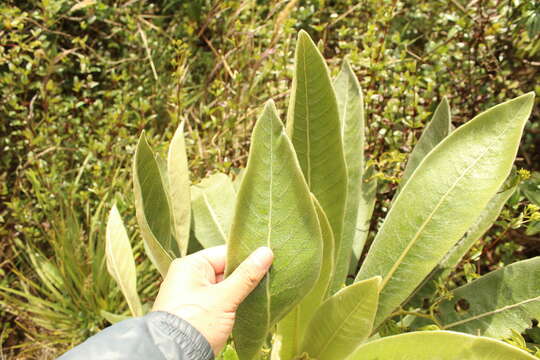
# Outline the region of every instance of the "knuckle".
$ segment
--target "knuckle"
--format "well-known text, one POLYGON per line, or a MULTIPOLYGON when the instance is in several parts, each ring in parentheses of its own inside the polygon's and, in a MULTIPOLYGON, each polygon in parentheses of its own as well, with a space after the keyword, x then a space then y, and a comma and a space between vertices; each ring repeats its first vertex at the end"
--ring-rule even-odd
POLYGON ((184 263, 184 259, 180 258, 175 258, 171 263, 170 268, 174 269, 179 268, 180 268, 184 265, 181 265, 184 263))
POLYGON ((244 280, 249 287, 255 287, 259 282, 259 278, 258 273, 249 267, 246 266, 243 272, 244 278, 244 280))

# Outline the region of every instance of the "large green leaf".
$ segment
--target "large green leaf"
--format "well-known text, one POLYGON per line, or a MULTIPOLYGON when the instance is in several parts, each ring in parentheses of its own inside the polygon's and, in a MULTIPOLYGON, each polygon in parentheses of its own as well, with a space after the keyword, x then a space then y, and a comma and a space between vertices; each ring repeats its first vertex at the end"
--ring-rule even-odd
POLYGON ((344 359, 350 354, 363 342, 367 339, 371 332, 378 303, 378 296, 381 277, 374 278, 358 282, 342 289, 324 302, 317 311, 309 324, 302 346, 301 352, 306 353, 312 358, 320 360, 327 360, 344 359))
POLYGON ((500 187, 511 170, 525 123, 530 114, 535 96, 530 93, 493 107, 459 128, 441 142, 424 158, 398 196, 374 241, 357 277, 360 280, 379 275, 383 277, 378 313, 375 322, 377 327, 403 302, 442 259, 471 226, 500 187))
POLYGON ((443 99, 436 109, 431 120, 427 125, 409 157, 398 188, 394 197, 396 197, 425 156, 438 144, 451 133, 452 129, 450 108, 447 99, 443 97, 443 99))
POLYGON ((364 127, 365 127, 362 92, 357 79, 348 61, 344 60, 341 70, 334 82, 339 112, 342 125, 342 136, 348 180, 347 195, 344 217, 344 222, 341 243, 338 248, 337 261, 331 289, 332 293, 338 290, 344 282, 348 272, 353 240, 356 234, 357 216, 361 199, 361 193, 364 151, 364 127))
POLYGON ((292 310, 278 323, 276 336, 280 337, 280 342, 279 351, 281 360, 291 359, 299 353, 302 340, 306 329, 309 322, 325 298, 333 272, 334 260, 334 240, 331 227, 325 214, 315 197, 313 197, 323 237, 323 258, 320 276, 312 290, 307 294, 297 306, 292 310))
POLYGON ((510 337, 512 329, 521 332, 525 329, 532 326, 532 319, 540 319, 540 256, 530 259, 517 262, 488 274, 468 284, 458 288, 452 292, 453 298, 442 303, 439 308, 440 312, 440 321, 442 325, 446 329, 500 338, 510 337))
POLYGON ((358 207, 355 231, 352 247, 352 262, 349 273, 355 274, 357 269, 358 262, 364 248, 369 231, 371 220, 375 205, 377 189, 377 179, 374 175, 374 167, 368 167, 363 175, 362 182, 360 187, 361 195, 358 207))
POLYGON ((258 120, 253 131, 251 146, 245 175, 238 193, 235 213, 228 241, 227 275, 231 273, 248 255, 260 246, 270 246, 274 253, 274 262, 269 273, 239 307, 233 332, 233 336, 240 359, 245 360, 254 358, 259 352, 269 330, 293 308, 298 304, 301 300, 314 286, 319 276, 322 260, 322 236, 317 215, 309 190, 302 174, 291 143, 285 132, 277 114, 274 104, 270 101, 266 104, 263 114, 258 120))
MULTIPOLYGON (((319 201, 332 227, 336 244, 335 251, 336 260, 335 264, 345 264, 345 270, 350 258, 350 244, 342 244, 342 233, 347 192, 347 173, 344 155, 339 114, 335 92, 324 59, 306 31, 300 31, 297 42, 295 58, 295 71, 293 75, 293 84, 287 117, 287 129, 295 149, 302 171, 311 191, 319 201)), ((342 284, 344 279, 336 278, 336 283, 342 284)))
POLYGON ((234 212, 234 206, 236 197, 236 193, 232 182, 228 176, 222 173, 216 173, 204 179, 199 184, 191 186, 194 229, 195 237, 205 248, 225 244, 227 239, 234 212))
POLYGON ((537 358, 520 349, 498 340, 448 331, 424 331, 422 332, 413 332, 382 338, 360 346, 348 360, 473 360, 537 360, 537 358))
POLYGON ((423 303, 423 298, 429 298, 436 292, 436 284, 439 279, 446 279, 476 242, 489 230, 498 217, 505 204, 515 191, 517 186, 516 176, 512 173, 507 180, 496 194, 489 202, 478 218, 465 234, 454 246, 432 272, 424 281, 424 285, 419 289, 414 298, 410 303, 412 306, 418 306, 423 303))
POLYGON ((134 193, 137 219, 140 227, 146 251, 152 262, 163 276, 165 276, 171 261, 174 254, 172 250, 171 223, 170 205, 161 175, 158 164, 146 140, 145 135, 143 131, 138 143, 133 165, 133 173, 134 193))
POLYGON ((167 172, 169 184, 169 194, 171 205, 174 234, 180 255, 185 256, 187 252, 190 230, 191 215, 190 198, 190 185, 188 164, 187 160, 183 130, 183 123, 181 123, 174 135, 169 146, 167 164, 167 172))
POLYGON ((136 268, 131 245, 124 225, 116 206, 114 204, 109 214, 106 230, 106 246, 105 250, 107 266, 108 271, 118 284, 127 302, 132 315, 136 317, 143 315, 141 303, 137 293, 136 282, 136 268))

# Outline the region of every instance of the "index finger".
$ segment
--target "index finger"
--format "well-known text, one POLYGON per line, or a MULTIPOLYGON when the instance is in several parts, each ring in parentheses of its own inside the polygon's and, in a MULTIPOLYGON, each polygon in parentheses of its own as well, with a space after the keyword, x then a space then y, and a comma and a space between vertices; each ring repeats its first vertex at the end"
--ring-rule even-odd
POLYGON ((222 245, 213 247, 202 250, 192 255, 197 255, 201 256, 211 265, 214 270, 216 275, 222 274, 225 269, 227 251, 226 250, 226 245, 222 245))

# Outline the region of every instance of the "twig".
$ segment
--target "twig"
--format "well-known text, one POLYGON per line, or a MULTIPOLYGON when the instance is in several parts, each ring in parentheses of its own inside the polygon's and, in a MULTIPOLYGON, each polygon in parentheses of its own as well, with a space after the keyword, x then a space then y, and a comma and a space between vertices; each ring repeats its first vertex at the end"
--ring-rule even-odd
POLYGON ((214 48, 211 42, 203 35, 202 38, 209 47, 216 57, 218 57, 225 68, 231 79, 235 79, 231 69, 226 60, 224 56, 214 48))
POLYGON ((150 63, 155 80, 158 81, 158 77, 157 74, 152 58, 150 48, 149 48, 146 35, 142 29, 140 25, 140 23, 137 23, 138 30, 143 42, 147 55, 147 57, 150 63))

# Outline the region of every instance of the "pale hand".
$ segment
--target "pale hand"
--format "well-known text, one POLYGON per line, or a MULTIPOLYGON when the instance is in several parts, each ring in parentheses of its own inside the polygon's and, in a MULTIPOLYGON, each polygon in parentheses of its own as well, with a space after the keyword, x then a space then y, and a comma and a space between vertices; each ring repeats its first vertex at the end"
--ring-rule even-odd
POLYGON ((254 252, 229 276, 224 281, 224 274, 226 259, 226 249, 224 245, 203 250, 183 258, 174 260, 170 265, 167 275, 162 284, 152 310, 169 312, 187 321, 193 326, 207 339, 216 355, 221 351, 232 331, 234 323, 236 310, 240 304, 255 288, 267 272, 273 260, 273 253, 268 247, 261 247, 254 252))

